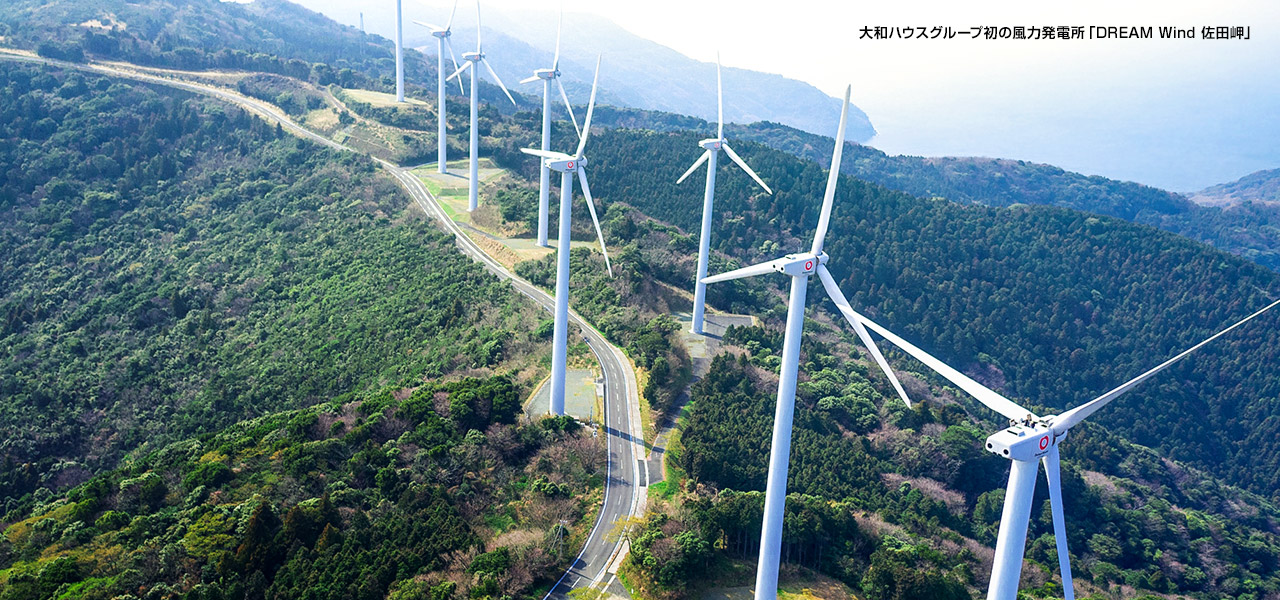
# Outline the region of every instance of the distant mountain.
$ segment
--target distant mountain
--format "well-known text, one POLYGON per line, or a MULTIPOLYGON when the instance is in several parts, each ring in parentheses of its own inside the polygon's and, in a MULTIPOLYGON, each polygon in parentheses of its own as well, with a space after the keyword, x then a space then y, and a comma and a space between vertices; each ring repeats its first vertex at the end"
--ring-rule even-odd
MULTIPOLYGON (((575 104, 586 102, 596 55, 603 52, 605 65, 601 74, 601 101, 622 106, 689 114, 713 121, 716 114, 715 64, 691 59, 675 50, 637 36, 607 19, 588 14, 568 13, 564 15, 561 69, 575 104)), ((773 121, 813 133, 831 134, 831 114, 838 112, 839 100, 804 82, 750 70, 728 67, 723 69, 726 120, 737 122, 773 121)), ((551 63, 555 44, 557 15, 553 12, 502 9, 483 13, 485 50, 494 68, 509 87, 518 87, 517 82, 551 63)), ((442 24, 448 20, 448 10, 405 4, 405 43, 434 57, 436 42, 425 29, 409 23, 415 19, 442 24)), ((344 0, 298 0, 300 4, 343 23, 357 24, 361 14, 344 0)), ((367 30, 388 36, 394 33, 394 3, 362 7, 367 30)), ((469 6, 458 9, 453 39, 456 52, 474 47, 474 14, 469 6)), ((856 108, 850 112, 849 140, 867 141, 876 133, 866 114, 856 108)), ((521 89, 534 95, 541 92, 532 85, 521 89)))
POLYGON ((1256 172, 1229 183, 1212 186, 1191 195, 1190 200, 1199 204, 1209 206, 1226 206, 1235 205, 1245 202, 1280 205, 1280 169, 1271 169, 1256 172))

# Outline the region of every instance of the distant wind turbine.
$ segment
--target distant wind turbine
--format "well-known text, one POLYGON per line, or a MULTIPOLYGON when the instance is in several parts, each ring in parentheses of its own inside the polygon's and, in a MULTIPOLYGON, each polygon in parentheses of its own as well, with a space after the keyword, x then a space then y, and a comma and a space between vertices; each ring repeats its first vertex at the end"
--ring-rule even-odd
MULTIPOLYGON (((449 55, 453 62, 455 70, 460 70, 451 43, 451 29, 457 6, 457 0, 455 0, 447 25, 443 27, 420 21, 413 21, 419 25, 429 28, 438 41, 437 66, 437 91, 438 99, 437 103, 438 123, 438 173, 447 173, 446 82, 444 54, 447 47, 449 55)), ((460 77, 458 81, 460 93, 465 92, 460 77)))
MULTIPOLYGON (((811 250, 706 278, 704 283, 713 283, 775 272, 783 273, 791 277, 791 281, 766 492, 764 515, 755 591, 755 600, 776 600, 779 561, 782 538, 784 510, 800 346, 803 329, 807 289, 810 277, 816 272, 822 280, 827 292, 843 312, 848 303, 825 267, 828 256, 823 250, 838 181, 840 160, 843 151, 851 86, 844 96, 834 152, 820 215, 811 250)), ((874 359, 887 376, 901 398, 910 405, 907 395, 868 332, 861 323, 846 313, 846 317, 874 359)))
MULTIPOLYGON (((551 82, 555 82, 575 129, 581 138, 582 133, 577 124, 566 91, 560 79, 561 74, 559 70, 560 44, 563 20, 562 11, 557 31, 555 52, 551 68, 535 70, 533 76, 522 80, 521 85, 542 79, 544 88, 543 95, 541 151, 549 151, 551 130, 551 82)), ((548 247, 548 233, 550 178, 550 170, 545 163, 541 169, 538 222, 538 246, 548 247)))
POLYGON ((477 75, 478 67, 473 66, 477 63, 482 63, 512 103, 516 104, 514 99, 501 80, 485 58, 482 49, 480 6, 478 0, 476 4, 477 18, 477 46, 475 52, 464 53, 464 64, 447 79, 458 77, 465 71, 470 69, 470 83, 471 87, 470 98, 470 174, 468 205, 468 211, 474 211, 478 205, 478 148, 479 144, 478 133, 478 98, 477 75))
POLYGON ((693 173, 704 162, 708 163, 700 237, 700 241, 691 328, 692 333, 703 334, 706 285, 703 281, 707 276, 711 224, 716 172, 719 152, 722 148, 736 164, 741 168, 769 194, 774 193, 727 143, 724 137, 723 98, 719 57, 717 54, 717 80, 718 120, 717 137, 700 141, 698 146, 707 149, 684 174, 678 179, 677 184, 681 183, 693 173))
POLYGON ((1054 531, 1065 599, 1075 600, 1069 556, 1061 487, 1059 446, 1070 429, 1124 393, 1207 344, 1280 304, 1276 301, 1174 357, 1089 402, 1060 414, 1040 417, 972 379, 861 315, 849 310, 846 315, 858 320, 968 393, 985 405, 1009 419, 1011 426, 988 437, 986 443, 987 450, 1012 461, 1005 497, 987 598, 991 600, 1016 600, 1039 462, 1044 464, 1048 485, 1054 531))
POLYGON ((585 169, 587 162, 584 152, 588 140, 598 84, 600 61, 598 57, 590 99, 578 146, 574 155, 539 149, 521 149, 525 153, 542 158, 545 167, 561 173, 561 195, 559 213, 559 228, 557 244, 557 260, 554 331, 553 336, 553 358, 550 399, 550 412, 555 415, 564 415, 564 404, 567 346, 569 262, 573 180, 576 173, 581 185, 610 277, 613 275, 599 221, 594 206, 585 169))

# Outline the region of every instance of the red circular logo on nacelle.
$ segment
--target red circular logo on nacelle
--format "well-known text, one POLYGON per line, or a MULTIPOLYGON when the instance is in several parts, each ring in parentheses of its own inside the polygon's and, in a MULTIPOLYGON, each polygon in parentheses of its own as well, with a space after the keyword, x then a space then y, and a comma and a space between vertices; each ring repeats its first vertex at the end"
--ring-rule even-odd
POLYGON ((573 169, 575 164, 573 161, 569 161, 567 164, 567 168, 569 169, 573 169))
POLYGON ((812 260, 808 260, 805 264, 805 270, 807 271, 812 270, 813 266, 813 262, 812 260))
POLYGON ((1040 450, 1046 450, 1049 445, 1050 441, 1049 436, 1046 435, 1040 439, 1039 446, 1040 450))

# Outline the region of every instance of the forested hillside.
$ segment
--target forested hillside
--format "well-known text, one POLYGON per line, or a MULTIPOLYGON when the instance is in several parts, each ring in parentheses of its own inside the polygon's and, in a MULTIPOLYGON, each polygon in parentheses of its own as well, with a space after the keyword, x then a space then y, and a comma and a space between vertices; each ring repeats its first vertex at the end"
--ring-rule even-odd
MULTIPOLYGON (((1059 208, 1030 206, 999 208, 918 199, 845 176, 841 182, 828 245, 832 270, 855 306, 862 307, 886 325, 1028 404, 1055 410, 1078 404, 1136 375, 1262 305, 1280 291, 1279 276, 1252 263, 1151 228, 1059 208)), ((1272 448, 1276 430, 1280 374, 1266 368, 1280 358, 1280 328, 1261 323, 1214 346, 1109 409, 1107 424, 1137 442, 1268 496, 1280 489, 1272 448)), ((711 247, 749 263, 808 246, 826 176, 819 165, 753 144, 742 144, 738 150, 777 191, 772 197, 758 192, 740 172, 725 172, 718 181, 717 210, 711 247)), ((603 130, 592 136, 591 173, 594 193, 603 203, 626 201, 644 213, 696 232, 702 191, 699 185, 675 185, 673 176, 696 158, 696 135, 635 130, 603 130)), ((786 308, 781 301, 752 308, 754 313, 779 320, 786 308)), ((533 175, 531 160, 512 164, 533 175)), ((731 290, 754 283, 729 283, 731 290)))
MULTIPOLYGON (((383 79, 394 75, 394 56, 391 42, 339 24, 285 0, 259 0, 249 3, 223 2, 219 0, 188 0, 181 2, 126 2, 122 0, 95 0, 71 2, 46 2, 39 0, 12 0, 0 7, 0 22, 7 26, 6 44, 41 50, 42 54, 59 53, 53 58, 77 59, 85 54, 148 65, 190 69, 241 69, 275 73, 347 86, 369 83, 394 86, 394 79, 383 79)), ((421 74, 422 61, 412 61, 413 76, 421 74)))
MULTIPOLYGON (((919 199, 846 177, 841 183, 828 244, 833 271, 854 304, 979 378, 1045 411, 1086 401, 1260 306, 1280 288, 1275 273, 1176 236, 1115 219, 1051 207, 993 208, 919 199)), ((1267 597, 1280 587, 1276 574, 1280 548, 1271 505, 1163 459, 1173 458, 1275 499, 1275 464, 1253 447, 1270 447, 1280 375, 1266 367, 1280 359, 1280 329, 1262 322, 1217 344, 1098 415, 1107 432, 1091 425, 1063 447, 1070 471, 1071 542, 1085 589, 1184 593, 1207 597, 1267 597)), ((983 451, 980 442, 1000 425, 999 418, 953 391, 928 392, 928 375, 907 376, 914 397, 933 396, 919 411, 905 411, 871 386, 865 366, 848 364, 828 337, 811 336, 804 347, 801 402, 791 480, 794 496, 786 560, 836 576, 873 598, 962 597, 984 585, 999 512, 1006 464, 983 451)), ((633 533, 632 571, 650 595, 688 595, 723 569, 717 561, 754 556, 761 497, 716 492, 762 490, 774 381, 782 339, 775 333, 756 329, 728 337, 750 356, 749 366, 722 358, 694 389, 694 405, 672 458, 691 479, 673 501, 633 533)), ((825 177, 820 166, 748 142, 739 150, 778 192, 766 197, 744 176, 728 166, 719 179, 713 248, 750 263, 808 246, 825 177)), ((625 130, 596 131, 590 156, 594 195, 611 211, 619 200, 691 232, 698 226, 701 186, 676 186, 671 177, 696 157, 696 134, 625 130)), ((762 300, 753 281, 724 285, 717 305, 758 314, 779 328, 785 309, 781 298, 762 300)), ((1061 595, 1046 575, 1055 563, 1047 518, 1033 525, 1031 559, 1047 567, 1030 590, 1037 598, 1061 595)), ((532 177, 531 161, 499 153, 532 177)))
POLYGON ((4 456, 0 495, 7 511, 28 506, 37 487, 59 490, 113 465, 125 453, 198 433, 213 432, 245 418, 315 403, 338 394, 465 370, 479 374, 501 364, 535 374, 545 356, 545 340, 535 334, 537 309, 457 252, 451 239, 425 222, 396 187, 366 158, 333 152, 285 135, 238 110, 182 94, 73 73, 0 63, 0 172, 0 245, 6 249, 0 269, 0 342, 9 358, 0 365, 0 448, 4 456))
POLYGON ((606 463, 601 445, 567 417, 515 425, 525 390, 503 376, 339 396, 308 409, 272 413, 211 434, 151 449, 57 498, 43 490, 30 510, 4 518, 9 524, 0 540, 0 600, 171 598, 186 600, 284 598, 394 600, 533 596, 550 582, 586 538, 606 463))
POLYGON ((1212 186, 1191 195, 1191 199, 1197 203, 1215 206, 1228 206, 1253 202, 1272 205, 1280 204, 1280 168, 1255 172, 1232 182, 1212 186))
MULTIPOLYGON (((1006 207, 1018 204, 1051 205, 1119 218, 1176 233, 1244 257, 1274 270, 1280 270, 1280 207, 1261 203, 1227 203, 1223 206, 1203 206, 1180 195, 1144 185, 1066 171, 1055 166, 1024 161, 970 157, 938 157, 892 156, 871 147, 848 143, 843 156, 841 170, 848 175, 922 198, 942 198, 957 202, 1006 207)), ((833 147, 833 139, 773 123, 761 122, 748 125, 726 125, 727 138, 753 141, 825 165, 829 162, 833 147)), ((689 130, 700 134, 714 130, 714 126, 693 117, 611 107, 599 113, 602 125, 672 132, 689 130)), ((1246 192, 1244 188, 1265 190, 1265 171, 1242 183, 1235 193, 1243 198, 1266 192, 1246 192)))
MULTIPOLYGON (((322 86, 331 85, 394 92, 395 63, 393 41, 345 26, 287 0, 257 0, 248 3, 206 0, 128 2, 124 0, 17 0, 0 4, 0 33, 4 45, 34 50, 47 57, 77 62, 89 59, 124 61, 141 65, 189 70, 234 70, 284 75, 322 86)), ((424 94, 435 89, 435 62, 406 47, 404 61, 406 86, 412 93, 424 94)), ((481 80, 480 95, 498 110, 510 112, 514 109, 497 86, 481 80)), ((535 106, 514 90, 515 98, 527 108, 535 106)))
MULTIPOLYGON (((851 336, 813 332, 806 337, 793 444, 783 554, 791 569, 811 569, 836 577, 871 600, 981 598, 999 523, 1008 463, 981 447, 991 429, 975 425, 956 401, 956 392, 931 387, 909 373, 904 382, 919 406, 907 410, 873 369, 843 353, 851 336)), ((1130 598, 1159 593, 1200 598, 1272 598, 1280 589, 1280 511, 1263 499, 1222 486, 1207 476, 1174 464, 1099 427, 1087 427, 1063 444, 1067 459, 1063 480, 1069 542, 1079 598, 1130 598)), ((692 406, 671 459, 688 480, 668 483, 670 492, 648 519, 632 530, 633 550, 625 572, 653 598, 696 597, 706 582, 731 571, 730 562, 751 560, 757 555, 781 335, 752 327, 733 331, 726 338, 742 355, 719 355, 706 378, 694 385, 692 406)), ((1021 598, 1062 598, 1046 489, 1040 482, 1032 519, 1021 598)))

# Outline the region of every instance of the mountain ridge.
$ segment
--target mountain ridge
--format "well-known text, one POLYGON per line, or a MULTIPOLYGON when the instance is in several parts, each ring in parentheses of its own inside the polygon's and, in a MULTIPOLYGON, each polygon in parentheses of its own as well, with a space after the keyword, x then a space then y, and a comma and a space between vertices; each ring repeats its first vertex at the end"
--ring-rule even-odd
MULTIPOLYGON (((601 100, 628 106, 716 118, 715 64, 694 60, 675 50, 640 37, 605 18, 579 13, 565 12, 561 56, 563 81, 575 100, 584 104, 589 91, 596 53, 605 55, 601 75, 601 100), (667 85, 668 80, 680 81, 678 86, 667 85)), ((830 124, 817 116, 838 109, 840 101, 811 85, 779 75, 732 67, 723 67, 726 121, 742 122, 774 120, 808 131, 830 133, 830 124)), ((516 82, 529 76, 534 69, 549 67, 553 57, 557 16, 552 12, 524 10, 486 11, 483 15, 485 52, 508 88, 518 89, 516 82)), ((412 21, 417 18, 443 26, 449 17, 449 10, 423 6, 405 5, 405 44, 433 57, 436 51, 436 40, 412 21)), ((460 7, 454 21, 453 38, 455 52, 461 53, 474 47, 474 12, 467 7, 460 7)), ((300 4, 348 24, 358 17, 350 7, 334 0, 299 0, 300 4)), ((364 6, 366 29, 391 34, 395 23, 393 7, 364 6)), ((866 114, 855 106, 850 111, 849 139, 868 141, 876 132, 866 114)), ((531 86, 527 91, 536 96, 541 92, 531 86)))
POLYGON ((1234 206, 1249 202, 1270 205, 1280 205, 1280 168, 1257 171, 1234 181, 1212 186, 1189 195, 1191 201, 1207 206, 1224 207, 1234 206))

